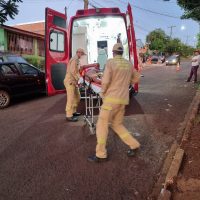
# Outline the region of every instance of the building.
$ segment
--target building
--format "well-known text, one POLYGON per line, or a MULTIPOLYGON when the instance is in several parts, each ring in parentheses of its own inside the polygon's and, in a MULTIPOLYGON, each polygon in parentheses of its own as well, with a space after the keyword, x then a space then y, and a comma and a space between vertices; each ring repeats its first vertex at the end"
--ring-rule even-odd
POLYGON ((45 54, 44 39, 44 35, 25 30, 21 30, 21 29, 9 26, 4 25, 0 25, 0 51, 8 51, 12 53, 22 54, 24 55, 43 56, 43 58, 45 54))
POLYGON ((45 22, 43 21, 37 21, 35 22, 31 22, 18 24, 13 26, 15 28, 16 28, 27 31, 43 35, 45 35, 45 22))

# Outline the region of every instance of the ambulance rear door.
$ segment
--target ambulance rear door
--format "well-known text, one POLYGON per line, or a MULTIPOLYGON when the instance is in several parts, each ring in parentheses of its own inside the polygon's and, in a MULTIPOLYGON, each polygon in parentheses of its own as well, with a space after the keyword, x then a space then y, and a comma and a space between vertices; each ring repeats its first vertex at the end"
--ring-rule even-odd
POLYGON ((66 21, 67 23, 67 19, 66 15, 58 12, 49 8, 46 8, 45 30, 45 70, 46 78, 47 94, 50 95, 54 95, 58 93, 62 93, 65 92, 65 88, 63 82, 63 81, 65 77, 68 60, 69 60, 68 55, 68 45, 67 26, 66 21))
MULTIPOLYGON (((138 58, 137 53, 136 40, 134 27, 133 20, 132 9, 130 4, 128 4, 127 11, 126 16, 127 14, 127 29, 129 44, 130 58, 132 62, 133 60, 134 67, 137 71, 138 69, 138 58)), ((138 84, 135 84, 134 88, 137 93, 138 90, 138 84)))

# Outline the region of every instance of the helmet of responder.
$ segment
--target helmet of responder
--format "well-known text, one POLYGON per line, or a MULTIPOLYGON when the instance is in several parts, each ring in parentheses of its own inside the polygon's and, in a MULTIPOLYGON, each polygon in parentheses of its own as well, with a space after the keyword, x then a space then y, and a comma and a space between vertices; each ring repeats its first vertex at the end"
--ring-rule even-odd
POLYGON ((124 50, 123 45, 120 43, 116 43, 113 47, 112 51, 115 52, 123 52, 124 50))

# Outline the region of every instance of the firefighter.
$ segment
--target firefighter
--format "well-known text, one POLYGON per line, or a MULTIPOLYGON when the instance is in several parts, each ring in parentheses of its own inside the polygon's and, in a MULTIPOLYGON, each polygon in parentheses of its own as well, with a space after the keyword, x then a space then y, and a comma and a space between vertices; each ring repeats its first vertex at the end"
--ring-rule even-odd
POLYGON ((66 112, 66 120, 72 122, 77 122, 78 120, 78 118, 77 117, 81 115, 81 114, 77 112, 77 108, 80 101, 80 95, 78 86, 79 74, 79 59, 84 55, 86 55, 83 49, 82 48, 78 48, 76 52, 76 55, 70 59, 70 60, 67 67, 67 72, 64 80, 64 84, 66 89, 67 95, 66 112))
POLYGON ((121 139, 123 142, 129 146, 129 150, 126 152, 128 157, 134 156, 140 146, 140 144, 130 133, 123 125, 123 121, 125 110, 125 105, 129 105, 129 85, 138 82, 140 76, 137 72, 133 70, 132 64, 127 60, 122 57, 124 50, 122 44, 118 43, 113 46, 113 56, 114 58, 107 61, 105 69, 102 80, 102 87, 100 95, 102 97, 103 101, 97 123, 96 132, 97 140, 96 151, 96 155, 90 156, 88 157, 88 161, 94 162, 98 162, 107 161, 108 159, 106 147, 107 140, 108 134, 108 126, 110 122, 111 127, 114 131, 121 139))

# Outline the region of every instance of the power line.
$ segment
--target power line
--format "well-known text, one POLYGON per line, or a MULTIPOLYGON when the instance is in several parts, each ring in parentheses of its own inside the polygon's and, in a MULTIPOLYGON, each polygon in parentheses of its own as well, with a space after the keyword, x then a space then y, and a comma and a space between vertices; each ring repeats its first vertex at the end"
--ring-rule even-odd
MULTIPOLYGON (((99 7, 105 7, 93 0, 92 0, 92 2, 99 6, 99 7)), ((90 0, 91 1, 91 0, 90 0)))
POLYGON ((179 19, 181 18, 177 16, 174 16, 170 15, 157 12, 147 9, 139 7, 140 6, 136 6, 131 4, 132 6, 138 9, 148 12, 159 15, 172 18, 179 19))
POLYGON ((149 33, 150 31, 137 24, 134 23, 134 26, 144 31, 149 33))
POLYGON ((73 1, 74 0, 70 0, 72 1, 68 4, 67 9, 70 7, 73 1))
MULTIPOLYGON (((154 11, 148 9, 142 8, 131 3, 130 2, 131 7, 132 5, 133 7, 143 11, 148 12, 153 14, 157 14, 158 15, 172 18, 179 19, 181 18, 179 16, 175 16, 167 14, 161 13, 154 11)), ((126 3, 121 0, 117 0, 121 3, 123 4, 126 3)))

